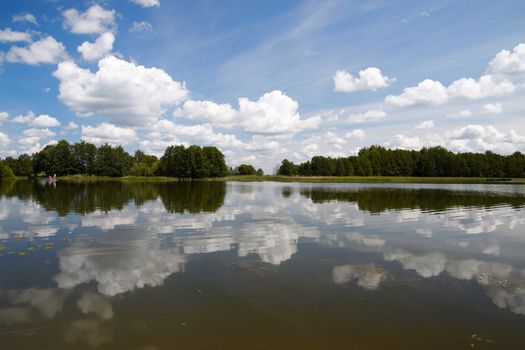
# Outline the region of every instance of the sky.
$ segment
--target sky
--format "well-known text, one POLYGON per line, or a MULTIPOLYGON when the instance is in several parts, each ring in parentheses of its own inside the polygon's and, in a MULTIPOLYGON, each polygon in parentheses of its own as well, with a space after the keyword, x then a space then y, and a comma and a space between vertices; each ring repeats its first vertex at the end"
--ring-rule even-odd
POLYGON ((168 145, 213 145, 222 150, 230 167, 246 162, 270 172, 285 158, 299 163, 316 155, 349 156, 372 144, 408 150, 440 145, 457 152, 525 153, 525 2, 519 1, 365 1, 333 0, 314 1, 238 0, 103 0, 99 1, 39 0, 0 0, 0 158, 35 152, 62 139, 123 146, 129 153, 138 149, 160 156, 168 145))

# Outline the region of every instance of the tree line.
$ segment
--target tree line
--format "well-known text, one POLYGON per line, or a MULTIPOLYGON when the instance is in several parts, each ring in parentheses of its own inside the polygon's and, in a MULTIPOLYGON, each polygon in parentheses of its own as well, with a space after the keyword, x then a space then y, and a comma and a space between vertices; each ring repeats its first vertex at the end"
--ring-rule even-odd
POLYGON ((93 144, 83 141, 71 144, 64 139, 55 144, 46 146, 40 151, 32 155, 22 154, 18 158, 8 157, 0 162, 0 179, 16 176, 29 176, 46 175, 50 176, 77 175, 75 174, 115 177, 128 176, 162 176, 182 178, 193 178, 222 177, 227 175, 228 171, 223 154, 218 148, 210 146, 203 147, 197 146, 169 146, 160 159, 153 155, 148 155, 139 149, 132 155, 125 151, 122 146, 113 146, 105 144, 98 147, 93 144))
POLYGON ((277 175, 290 176, 405 176, 430 177, 494 177, 525 178, 525 157, 521 152, 516 152, 510 155, 501 155, 488 151, 484 153, 454 153, 442 147, 423 148, 418 151, 412 151, 386 148, 381 146, 372 146, 360 150, 357 156, 333 158, 334 157, 314 156, 308 161, 299 164, 295 164, 287 159, 283 160, 277 170, 277 175))

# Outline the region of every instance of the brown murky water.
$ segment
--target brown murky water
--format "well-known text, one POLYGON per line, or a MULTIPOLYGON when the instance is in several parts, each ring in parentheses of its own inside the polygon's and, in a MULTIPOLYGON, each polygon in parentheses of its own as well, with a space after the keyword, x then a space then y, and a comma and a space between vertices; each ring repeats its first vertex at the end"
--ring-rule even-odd
POLYGON ((524 349, 525 337, 525 185, 417 185, 233 183, 117 183, 74 184, 58 182, 56 187, 30 181, 0 184, 0 349, 397 349, 524 349))

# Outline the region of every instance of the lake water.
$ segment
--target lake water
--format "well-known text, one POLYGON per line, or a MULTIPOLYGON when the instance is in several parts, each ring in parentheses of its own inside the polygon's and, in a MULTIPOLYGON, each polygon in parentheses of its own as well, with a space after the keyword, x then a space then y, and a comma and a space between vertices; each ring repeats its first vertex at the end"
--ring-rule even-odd
POLYGON ((156 184, 114 182, 87 184, 56 183, 56 187, 33 181, 0 184, 0 350, 9 349, 381 349, 525 349, 525 185, 467 185, 238 183, 207 182, 156 184))

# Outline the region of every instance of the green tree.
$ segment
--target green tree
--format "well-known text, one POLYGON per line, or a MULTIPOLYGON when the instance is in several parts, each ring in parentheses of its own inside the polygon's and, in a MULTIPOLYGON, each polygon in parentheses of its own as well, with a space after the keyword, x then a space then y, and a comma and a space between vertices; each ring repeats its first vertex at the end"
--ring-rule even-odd
POLYGON ((256 175, 257 173, 256 169, 251 165, 249 164, 242 164, 238 166, 235 171, 234 171, 236 175, 246 176, 247 175, 256 175))
POLYGON ((79 174, 83 174, 90 175, 94 174, 94 165, 97 153, 97 147, 93 144, 83 141, 73 144, 73 154, 75 161, 75 167, 79 174))
POLYGON ((134 155, 130 172, 131 175, 138 176, 153 176, 155 173, 159 164, 159 161, 157 157, 153 155, 148 155, 141 151, 142 150, 137 150, 134 155))
POLYGON ((277 172, 277 175, 288 176, 292 176, 297 175, 298 171, 298 170, 295 164, 287 159, 284 159, 281 164, 277 172))
POLYGON ((202 150, 207 159, 207 161, 209 168, 209 175, 207 176, 214 177, 223 177, 227 175, 228 171, 225 161, 223 153, 219 149, 215 147, 208 146, 202 148, 202 150))
POLYGON ((4 161, 0 161, 0 181, 5 180, 11 180, 15 178, 15 176, 12 170, 4 161))
POLYGON ((101 176, 118 177, 128 175, 131 166, 132 158, 121 146, 114 147, 108 144, 104 144, 98 148, 94 165, 94 174, 101 176))

